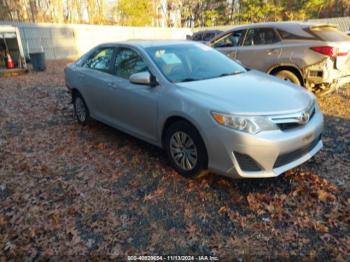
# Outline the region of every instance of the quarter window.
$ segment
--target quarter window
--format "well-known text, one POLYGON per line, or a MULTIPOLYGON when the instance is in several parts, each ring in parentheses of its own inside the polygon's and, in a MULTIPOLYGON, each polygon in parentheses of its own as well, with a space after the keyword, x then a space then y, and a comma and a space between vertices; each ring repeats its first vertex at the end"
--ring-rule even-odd
POLYGON ((115 72, 116 76, 126 79, 130 79, 129 78, 132 74, 141 72, 148 71, 147 65, 144 62, 140 55, 135 51, 131 49, 127 48, 121 48, 117 53, 115 61, 115 72))
POLYGON ((96 70, 107 72, 109 72, 114 49, 112 48, 103 48, 105 49, 100 49, 87 59, 83 65, 83 67, 85 67, 96 70))
POLYGON ((310 34, 303 30, 299 30, 297 31, 294 29, 297 32, 293 33, 284 30, 278 29, 277 29, 282 39, 287 40, 316 40, 316 37, 310 34))
POLYGON ((248 46, 267 45, 276 43, 280 41, 279 38, 276 33, 272 28, 253 28, 255 29, 250 29, 248 30, 246 38, 244 42, 244 46, 248 46))

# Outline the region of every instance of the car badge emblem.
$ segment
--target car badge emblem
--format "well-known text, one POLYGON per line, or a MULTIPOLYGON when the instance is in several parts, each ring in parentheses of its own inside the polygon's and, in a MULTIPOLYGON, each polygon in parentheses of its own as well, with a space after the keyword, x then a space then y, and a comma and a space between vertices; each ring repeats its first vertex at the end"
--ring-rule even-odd
POLYGON ((310 119, 310 114, 306 112, 303 112, 298 118, 299 123, 302 124, 306 124, 310 119))

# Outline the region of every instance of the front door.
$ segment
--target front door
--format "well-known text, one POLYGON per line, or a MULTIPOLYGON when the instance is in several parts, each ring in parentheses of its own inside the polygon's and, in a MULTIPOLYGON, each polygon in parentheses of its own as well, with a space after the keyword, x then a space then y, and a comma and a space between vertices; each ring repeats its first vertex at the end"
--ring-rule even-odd
POLYGON ((237 59, 237 54, 236 56, 237 51, 237 47, 238 47, 243 44, 242 43, 244 39, 244 36, 246 31, 244 30, 239 30, 231 32, 230 32, 225 35, 217 41, 214 44, 214 48, 228 56, 229 58, 233 59, 237 59))
POLYGON ((132 84, 129 80, 129 78, 132 74, 140 72, 149 71, 143 59, 136 50, 124 47, 119 47, 116 52, 115 60, 113 64, 113 69, 114 79, 110 84, 111 96, 115 102, 112 115, 116 125, 147 140, 156 141, 156 124, 158 113, 158 87, 151 87, 147 85, 142 85, 132 84))

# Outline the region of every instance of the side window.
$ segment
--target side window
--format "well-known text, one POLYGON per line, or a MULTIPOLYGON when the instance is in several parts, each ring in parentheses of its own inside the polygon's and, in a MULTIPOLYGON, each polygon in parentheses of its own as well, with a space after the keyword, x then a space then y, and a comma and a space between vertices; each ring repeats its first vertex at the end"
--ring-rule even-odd
POLYGON ((235 31, 230 33, 223 37, 220 41, 215 44, 215 47, 232 47, 241 46, 244 38, 245 32, 245 30, 238 30, 240 31, 235 31))
POLYGON ((271 28, 256 28, 254 29, 250 29, 248 30, 246 38, 244 42, 244 46, 249 46, 266 45, 273 44, 279 42, 280 40, 275 31, 271 28))
POLYGON ((286 40, 293 39, 303 39, 302 37, 286 31, 279 29, 278 30, 278 31, 280 35, 282 38, 283 39, 288 39, 286 40))
POLYGON ((286 30, 277 29, 282 39, 287 40, 317 40, 316 36, 312 35, 311 33, 306 31, 301 28, 293 28, 295 32, 291 33, 293 32, 284 31, 286 30))
POLYGON ((85 67, 92 69, 101 71, 108 72, 110 68, 111 62, 113 55, 114 48, 103 48, 105 49, 100 49, 98 50, 89 57, 82 66, 85 67))
POLYGON ((142 58, 137 54, 137 52, 131 49, 127 48, 120 48, 118 52, 117 53, 115 61, 115 75, 122 78, 126 79, 130 79, 129 78, 132 74, 141 72, 148 71, 148 69, 142 58))

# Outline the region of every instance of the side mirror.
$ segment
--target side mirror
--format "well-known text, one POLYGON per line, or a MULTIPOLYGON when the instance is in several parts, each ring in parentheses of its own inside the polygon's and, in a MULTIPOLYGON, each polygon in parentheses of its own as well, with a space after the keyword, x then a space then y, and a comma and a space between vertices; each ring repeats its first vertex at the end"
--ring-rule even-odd
POLYGON ((227 44, 223 42, 217 42, 214 44, 214 48, 220 48, 227 47, 227 44))
POLYGON ((133 74, 129 77, 129 81, 134 84, 143 85, 147 85, 152 86, 152 87, 157 85, 157 82, 154 76, 152 75, 147 71, 143 72, 133 74))

